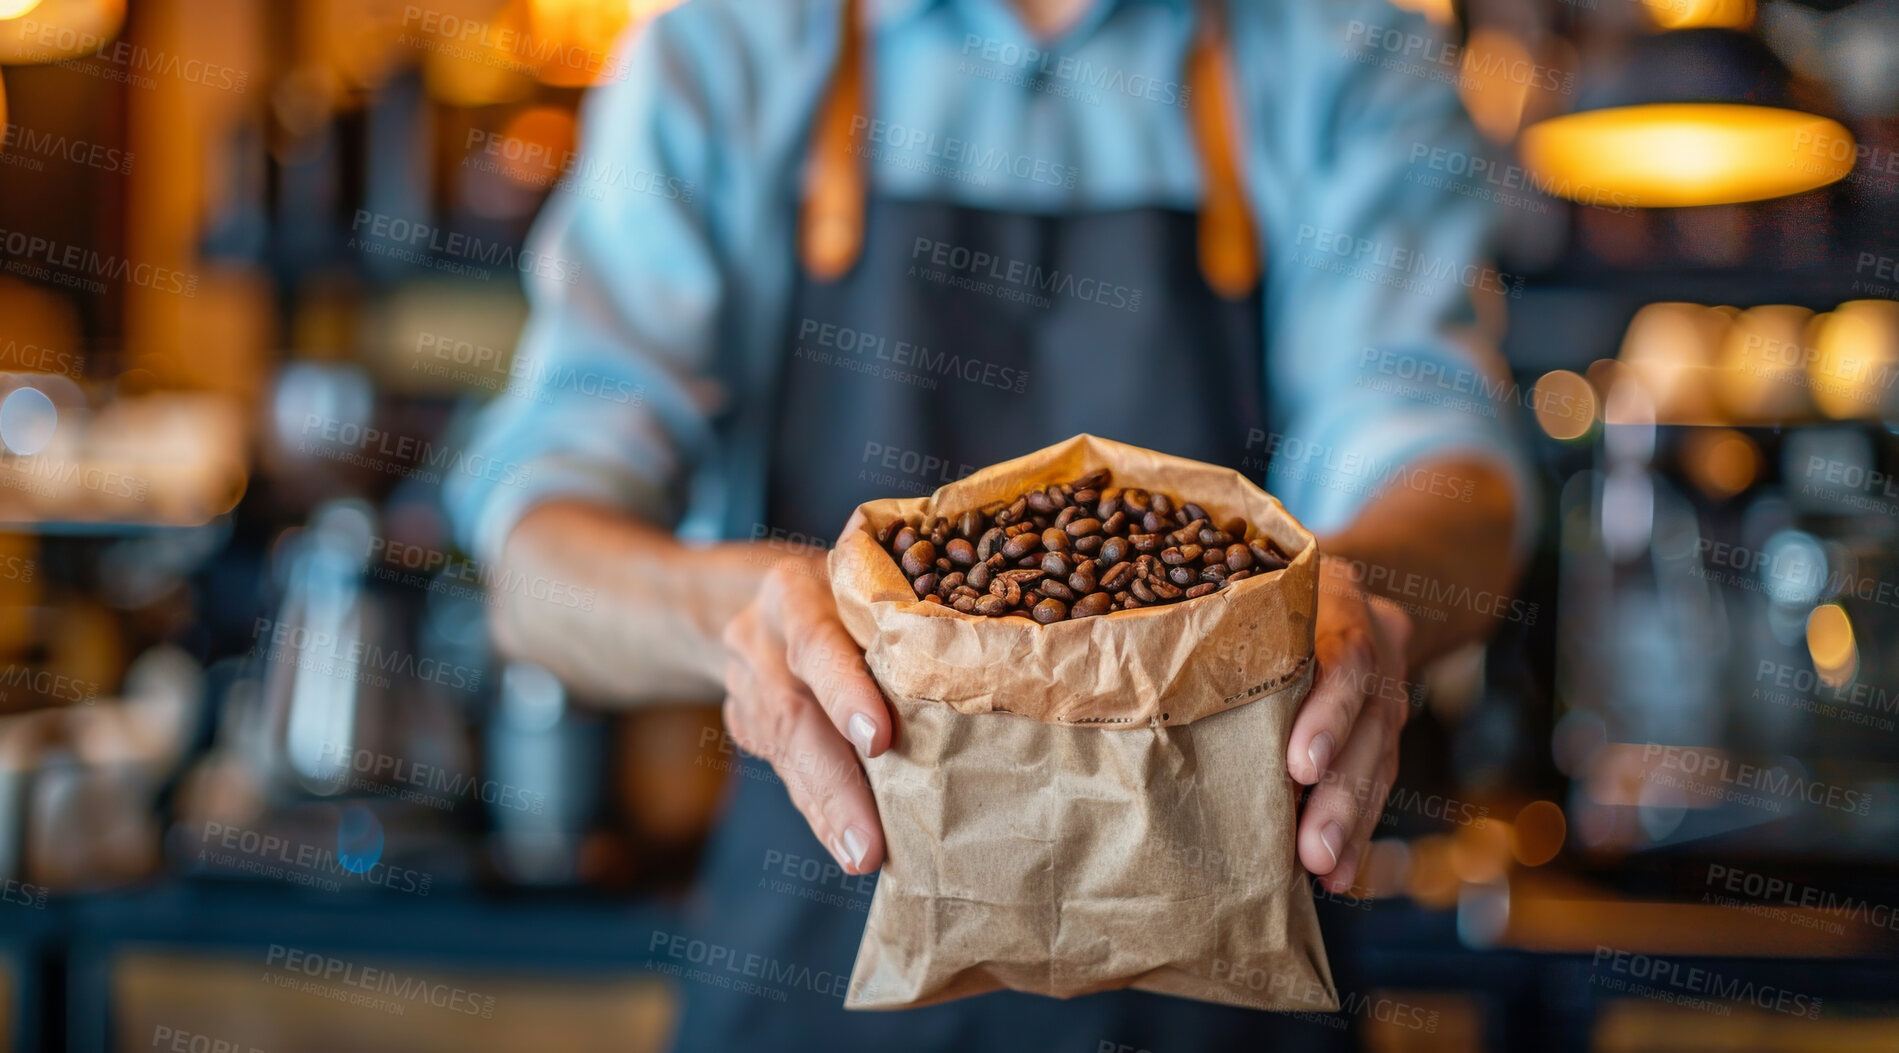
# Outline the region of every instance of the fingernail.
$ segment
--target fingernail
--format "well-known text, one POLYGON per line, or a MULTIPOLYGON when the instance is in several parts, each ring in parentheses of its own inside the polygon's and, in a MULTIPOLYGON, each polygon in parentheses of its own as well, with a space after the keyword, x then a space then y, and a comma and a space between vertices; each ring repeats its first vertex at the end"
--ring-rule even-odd
POLYGON ((1322 776, 1331 757, 1334 746, 1333 737, 1327 732, 1320 732, 1309 744, 1308 757, 1312 767, 1312 776, 1315 782, 1322 776))
POLYGON ((851 863, 854 868, 861 867, 868 849, 868 839, 859 828, 852 826, 845 829, 843 839, 851 863))
MULTIPOLYGON (((1338 863, 1342 844, 1343 830, 1341 825, 1334 821, 1326 824, 1322 829, 1320 835, 1322 843, 1332 858, 1332 864, 1335 869, 1338 863)), ((847 830, 847 839, 850 834, 847 830)))
POLYGON ((849 853, 845 851, 843 843, 835 837, 830 844, 830 848, 840 865, 845 864, 849 859, 849 853))
POLYGON ((876 727, 872 720, 862 713, 854 713, 847 722, 847 733, 862 756, 869 758, 876 732, 876 727))

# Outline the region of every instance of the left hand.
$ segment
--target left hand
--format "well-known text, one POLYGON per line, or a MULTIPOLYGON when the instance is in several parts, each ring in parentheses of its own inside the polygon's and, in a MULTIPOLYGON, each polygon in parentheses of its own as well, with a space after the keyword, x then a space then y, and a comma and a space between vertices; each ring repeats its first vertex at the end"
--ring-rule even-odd
POLYGON ((1322 557, 1315 629, 1316 678, 1295 719, 1288 749, 1287 768, 1299 783, 1315 787, 1310 793, 1300 821, 1297 844, 1300 862, 1335 894, 1351 889, 1398 769, 1399 736, 1410 710, 1410 697, 1402 679, 1412 630, 1410 618, 1390 600, 1368 594, 1351 580, 1348 563, 1330 556, 1322 557))

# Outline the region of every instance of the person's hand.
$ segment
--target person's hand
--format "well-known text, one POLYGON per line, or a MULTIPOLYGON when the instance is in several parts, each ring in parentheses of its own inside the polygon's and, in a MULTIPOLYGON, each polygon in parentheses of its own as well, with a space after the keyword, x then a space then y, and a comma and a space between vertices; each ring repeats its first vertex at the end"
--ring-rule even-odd
POLYGON ((726 648, 724 722, 740 749, 767 760, 785 783, 792 802, 847 873, 862 874, 878 869, 885 850, 877 810, 859 759, 881 754, 891 742, 892 721, 886 701, 869 673, 861 652, 838 617, 822 555, 782 557, 764 578, 755 598, 730 622, 722 637, 726 648))
POLYGON ((1407 615, 1387 599, 1369 595, 1351 580, 1348 563, 1325 556, 1321 564, 1315 627, 1316 670, 1313 685, 1297 714, 1288 747, 1287 768, 1298 782, 1312 787, 1300 821, 1297 845, 1300 862, 1335 894, 1351 889, 1398 769, 1399 736, 1411 706, 1402 680, 1411 624, 1407 615))

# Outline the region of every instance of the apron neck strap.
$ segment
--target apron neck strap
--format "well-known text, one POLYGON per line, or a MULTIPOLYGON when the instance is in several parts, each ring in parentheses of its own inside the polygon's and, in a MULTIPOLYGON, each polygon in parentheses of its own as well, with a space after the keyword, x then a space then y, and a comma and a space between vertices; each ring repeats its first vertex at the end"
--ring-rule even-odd
MULTIPOLYGON (((862 0, 844 0, 838 59, 813 123, 799 221, 799 256, 807 274, 829 282, 847 273, 861 253, 867 185, 864 157, 854 131, 867 126, 869 90, 862 0)), ((1200 157, 1205 195, 1199 215, 1198 259, 1207 284, 1222 296, 1236 299, 1248 295, 1258 284, 1261 268, 1254 222, 1243 188, 1241 164, 1241 108, 1237 105, 1229 56, 1222 44, 1222 25, 1217 0, 1204 0, 1186 69, 1191 124, 1200 157)))

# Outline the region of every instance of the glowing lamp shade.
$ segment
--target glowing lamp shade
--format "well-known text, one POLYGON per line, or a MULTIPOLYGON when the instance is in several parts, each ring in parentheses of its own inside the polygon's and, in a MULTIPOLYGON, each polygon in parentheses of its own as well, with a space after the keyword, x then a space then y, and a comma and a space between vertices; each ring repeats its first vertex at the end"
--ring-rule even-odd
POLYGON ((125 0, 37 0, 29 4, 21 0, 0 0, 0 64, 21 65, 50 63, 95 53, 116 39, 122 27, 126 13, 125 0))
POLYGON ((1523 132, 1520 148, 1524 164, 1551 188, 1577 187, 1580 193, 1622 193, 1642 207, 1679 207, 1747 202, 1795 194, 1835 182, 1851 172, 1856 153, 1852 134, 1835 121, 1793 110, 1727 103, 1652 103, 1572 113, 1538 123, 1523 132))

